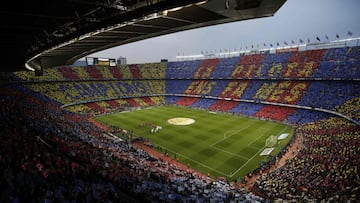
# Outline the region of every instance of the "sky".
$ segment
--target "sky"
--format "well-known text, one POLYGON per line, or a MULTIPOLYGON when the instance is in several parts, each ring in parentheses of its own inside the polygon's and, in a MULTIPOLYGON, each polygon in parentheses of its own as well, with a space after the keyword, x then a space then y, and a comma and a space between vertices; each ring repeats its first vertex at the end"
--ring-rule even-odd
POLYGON ((326 40, 324 36, 328 36, 329 40, 335 40, 337 34, 342 38, 351 37, 347 34, 349 31, 353 34, 351 38, 360 36, 360 0, 287 0, 283 6, 271 17, 262 18, 224 24, 184 31, 144 40, 116 47, 89 55, 93 57, 116 58, 120 56, 127 57, 127 64, 135 64, 159 62, 162 58, 171 61, 176 61, 177 54, 184 55, 191 55, 200 54, 205 51, 212 52, 218 52, 225 49, 229 50, 239 50, 251 45, 263 47, 264 42, 268 47, 270 43, 274 45, 278 42, 283 45, 284 41, 289 43, 293 40, 298 43, 300 38, 305 41, 309 38, 311 42, 315 42, 317 36, 322 40, 326 40))

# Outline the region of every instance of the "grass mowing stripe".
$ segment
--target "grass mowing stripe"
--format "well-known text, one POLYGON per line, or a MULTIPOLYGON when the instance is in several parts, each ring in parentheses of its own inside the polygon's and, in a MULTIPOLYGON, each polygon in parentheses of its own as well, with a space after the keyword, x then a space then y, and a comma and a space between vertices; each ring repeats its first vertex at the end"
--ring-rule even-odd
POLYGON ((191 160, 191 161, 196 163, 206 168, 211 169, 211 170, 216 172, 225 176, 226 176, 228 175, 224 173, 220 171, 219 171, 216 169, 210 167, 198 161, 186 156, 187 155, 179 154, 181 153, 176 153, 176 152, 163 146, 159 145, 161 147, 171 152, 175 153, 179 156, 184 157, 186 159, 191 160))
POLYGON ((249 157, 241 156, 237 154, 235 154, 231 152, 226 151, 218 147, 213 146, 209 146, 213 148, 214 148, 223 152, 231 155, 234 156, 247 160, 249 159, 249 157))
POLYGON ((210 145, 208 146, 212 146, 216 145, 221 142, 235 135, 239 132, 244 130, 250 127, 251 126, 247 126, 247 127, 237 130, 232 130, 231 133, 227 133, 230 131, 226 131, 224 134, 224 137, 218 141, 214 143, 213 143, 210 145), (226 137, 225 135, 226 132, 226 137), (229 134, 231 135, 228 135, 229 134))
POLYGON ((263 134, 261 135, 257 138, 251 142, 247 144, 250 148, 252 144, 256 142, 266 134, 263 134))

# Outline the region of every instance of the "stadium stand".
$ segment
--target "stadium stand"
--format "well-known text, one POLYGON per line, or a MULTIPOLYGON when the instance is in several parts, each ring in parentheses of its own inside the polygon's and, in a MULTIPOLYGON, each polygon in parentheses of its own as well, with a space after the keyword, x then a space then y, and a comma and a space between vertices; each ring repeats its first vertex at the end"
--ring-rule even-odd
POLYGON ((347 202, 359 200, 360 179, 358 172, 360 165, 359 148, 360 97, 359 46, 274 54, 266 53, 240 56, 227 58, 147 64, 136 64, 117 67, 61 67, 45 70, 43 76, 37 77, 21 72, 1 75, 5 82, 0 85, 1 148, 0 155, 1 202, 13 202, 29 200, 36 202, 68 202, 75 201, 98 202, 102 200, 134 202, 267 202, 271 200, 347 202), (302 137, 301 147, 297 155, 280 168, 267 173, 261 173, 275 164, 276 158, 250 173, 260 175, 252 188, 256 195, 246 189, 222 180, 215 180, 192 173, 155 157, 109 135, 105 129, 94 124, 92 115, 122 111, 127 108, 154 106, 158 105, 177 105, 236 114, 288 123, 296 128, 296 134, 302 137))
POLYGON ((192 61, 174 62, 169 62, 166 69, 166 78, 173 79, 187 79, 185 78, 191 79, 202 61, 198 60, 196 61, 192 61))
POLYGON ((219 61, 216 68, 213 71, 210 77, 213 78, 229 78, 231 74, 232 69, 227 67, 233 67, 238 63, 239 59, 238 57, 233 57, 231 58, 219 59, 219 61))
POLYGON ((304 138, 304 146, 294 159, 290 160, 284 167, 277 170, 272 173, 265 174, 259 178, 255 185, 256 188, 266 194, 272 199, 280 198, 285 199, 301 199, 307 201, 326 200, 338 202, 345 202, 351 199, 354 200, 358 198, 356 194, 359 194, 359 185, 357 182, 359 179, 357 172, 359 165, 359 127, 345 120, 337 118, 331 118, 319 122, 306 124, 301 127, 300 132, 304 138))
POLYGON ((70 67, 66 66, 68 67, 63 67, 59 70, 63 76, 65 78, 71 80, 78 80, 80 79, 76 72, 72 67, 70 67))
MULTIPOLYGON (((99 79, 101 79, 99 80, 103 79, 101 72, 100 72, 98 67, 86 67, 85 69, 89 75, 90 78, 99 79)), ((82 76, 81 78, 83 78, 82 76)))
POLYGON ((119 79, 123 77, 123 74, 119 68, 113 67, 109 67, 109 71, 112 73, 113 77, 119 79))

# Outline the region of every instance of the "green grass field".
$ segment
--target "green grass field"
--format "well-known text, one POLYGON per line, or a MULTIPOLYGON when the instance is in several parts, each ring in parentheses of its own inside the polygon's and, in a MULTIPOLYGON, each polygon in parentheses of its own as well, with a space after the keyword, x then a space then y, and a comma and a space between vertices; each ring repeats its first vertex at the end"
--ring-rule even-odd
POLYGON ((126 130, 133 130, 133 135, 148 138, 156 147, 154 148, 162 152, 168 152, 170 156, 175 157, 185 164, 189 164, 192 168, 205 174, 209 174, 214 177, 224 177, 231 181, 244 176, 257 167, 261 161, 267 161, 267 156, 259 156, 265 147, 266 139, 271 135, 277 136, 283 133, 289 133, 289 136, 276 145, 274 150, 270 155, 275 155, 279 152, 281 147, 285 146, 293 135, 293 131, 292 127, 286 125, 268 121, 264 121, 235 115, 219 113, 214 114, 208 111, 203 110, 172 106, 162 106, 102 116, 98 117, 99 121, 110 126, 118 126, 126 130), (174 125, 167 122, 170 118, 183 117, 195 119, 195 123, 188 125, 174 125), (141 125, 145 123, 150 123, 163 127, 156 133, 151 133, 150 127, 141 125))

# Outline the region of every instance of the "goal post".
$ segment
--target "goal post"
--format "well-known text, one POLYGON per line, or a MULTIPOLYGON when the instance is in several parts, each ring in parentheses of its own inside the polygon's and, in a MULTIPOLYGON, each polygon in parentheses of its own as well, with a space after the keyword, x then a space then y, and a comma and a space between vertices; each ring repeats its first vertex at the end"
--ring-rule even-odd
POLYGON ((266 147, 272 147, 276 145, 277 143, 277 136, 272 135, 270 136, 266 139, 266 147))

